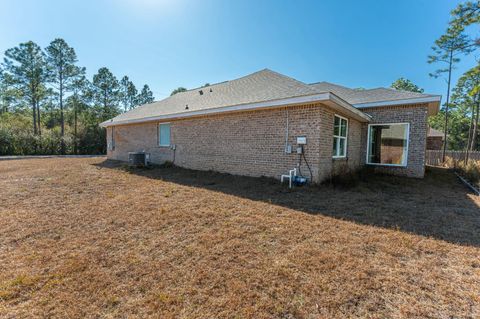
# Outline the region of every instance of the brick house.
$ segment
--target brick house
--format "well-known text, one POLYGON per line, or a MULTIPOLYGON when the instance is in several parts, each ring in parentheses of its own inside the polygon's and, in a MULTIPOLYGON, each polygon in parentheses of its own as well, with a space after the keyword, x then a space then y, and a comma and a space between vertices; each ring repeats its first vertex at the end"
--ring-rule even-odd
POLYGON ((420 178, 424 176, 428 116, 438 113, 441 96, 422 94, 382 88, 368 90, 352 89, 326 82, 307 84, 266 69, 237 79, 179 93, 160 101, 138 107, 101 124, 107 131, 108 159, 127 161, 129 152, 148 152, 153 163, 171 162, 182 167, 200 170, 210 170, 248 176, 265 176, 278 178, 297 166, 303 176, 318 182, 349 169, 357 169, 365 165, 371 165, 380 171, 394 174, 420 178), (303 154, 297 154, 298 143, 305 143, 302 147, 303 154))
POLYGON ((440 150, 443 148, 444 138, 444 133, 438 130, 437 130, 430 127, 428 128, 427 139, 427 150, 440 150))

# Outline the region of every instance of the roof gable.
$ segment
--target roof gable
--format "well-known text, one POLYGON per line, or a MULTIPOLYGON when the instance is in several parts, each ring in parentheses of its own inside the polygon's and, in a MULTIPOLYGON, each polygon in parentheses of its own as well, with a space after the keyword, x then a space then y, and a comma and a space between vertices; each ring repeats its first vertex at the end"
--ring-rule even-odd
POLYGON ((321 91, 329 91, 337 95, 353 105, 376 102, 389 101, 423 98, 437 97, 437 95, 426 94, 406 91, 398 90, 390 88, 359 89, 354 89, 327 82, 319 82, 317 83, 310 84, 311 87, 321 91))

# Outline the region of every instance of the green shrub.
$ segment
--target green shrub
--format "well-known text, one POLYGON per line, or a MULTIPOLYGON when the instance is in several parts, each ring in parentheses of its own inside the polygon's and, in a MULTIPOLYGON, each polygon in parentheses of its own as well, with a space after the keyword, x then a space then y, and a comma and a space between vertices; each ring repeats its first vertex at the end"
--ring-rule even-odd
MULTIPOLYGON (((32 121, 30 115, 19 112, 20 113, 6 113, 0 114, 0 156, 9 155, 56 155, 61 154, 61 147, 62 141, 60 127, 42 124, 40 135, 33 135, 32 121)), ((98 126, 97 122, 86 125, 78 124, 76 144, 77 154, 106 154, 106 142, 105 129, 98 126)), ((63 139, 65 146, 65 154, 75 154, 75 141, 73 127, 65 125, 65 135, 63 139)), ((49 117, 45 116, 43 120, 47 121, 49 117)))

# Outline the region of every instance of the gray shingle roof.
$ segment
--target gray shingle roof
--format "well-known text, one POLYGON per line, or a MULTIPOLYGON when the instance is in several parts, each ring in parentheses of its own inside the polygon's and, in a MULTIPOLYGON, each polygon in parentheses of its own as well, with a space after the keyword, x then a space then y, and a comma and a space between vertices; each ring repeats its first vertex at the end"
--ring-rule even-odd
POLYGON ((362 117, 369 117, 353 108, 352 104, 361 108, 363 103, 430 97, 435 97, 434 95, 414 93, 384 88, 366 90, 352 89, 342 86, 326 82, 307 84, 268 69, 265 69, 240 78, 211 85, 207 87, 194 89, 179 93, 156 102, 140 106, 128 112, 121 114, 114 118, 101 124, 105 126, 137 122, 169 117, 183 117, 189 114, 205 112, 215 112, 217 108, 245 105, 253 103, 266 102, 299 97, 313 97, 317 94, 332 93, 345 101, 343 107, 352 110, 362 117))
POLYGON ((140 106, 128 112, 119 115, 113 119, 113 122, 120 121, 125 121, 171 114, 176 114, 222 107, 288 98, 315 94, 318 90, 306 84, 268 69, 265 69, 249 75, 233 80, 211 85, 207 87, 189 90, 185 92, 179 93, 159 101, 140 106), (201 90, 203 94, 199 94, 201 90))
POLYGON ((435 97, 436 95, 418 93, 398 90, 387 88, 361 89, 353 89, 327 82, 317 82, 319 83, 310 84, 310 86, 320 91, 327 91, 332 92, 351 104, 359 104, 377 102, 410 99, 418 98, 435 97))

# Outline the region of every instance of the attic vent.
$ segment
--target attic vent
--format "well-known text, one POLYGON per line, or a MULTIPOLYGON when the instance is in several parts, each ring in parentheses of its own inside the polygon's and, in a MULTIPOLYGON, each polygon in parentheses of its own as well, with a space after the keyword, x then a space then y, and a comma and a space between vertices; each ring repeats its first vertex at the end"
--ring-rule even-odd
POLYGON ((185 110, 188 110, 189 108, 188 103, 185 107, 185 110))
POLYGON ((201 95, 203 95, 203 90, 200 90, 199 93, 201 95))

